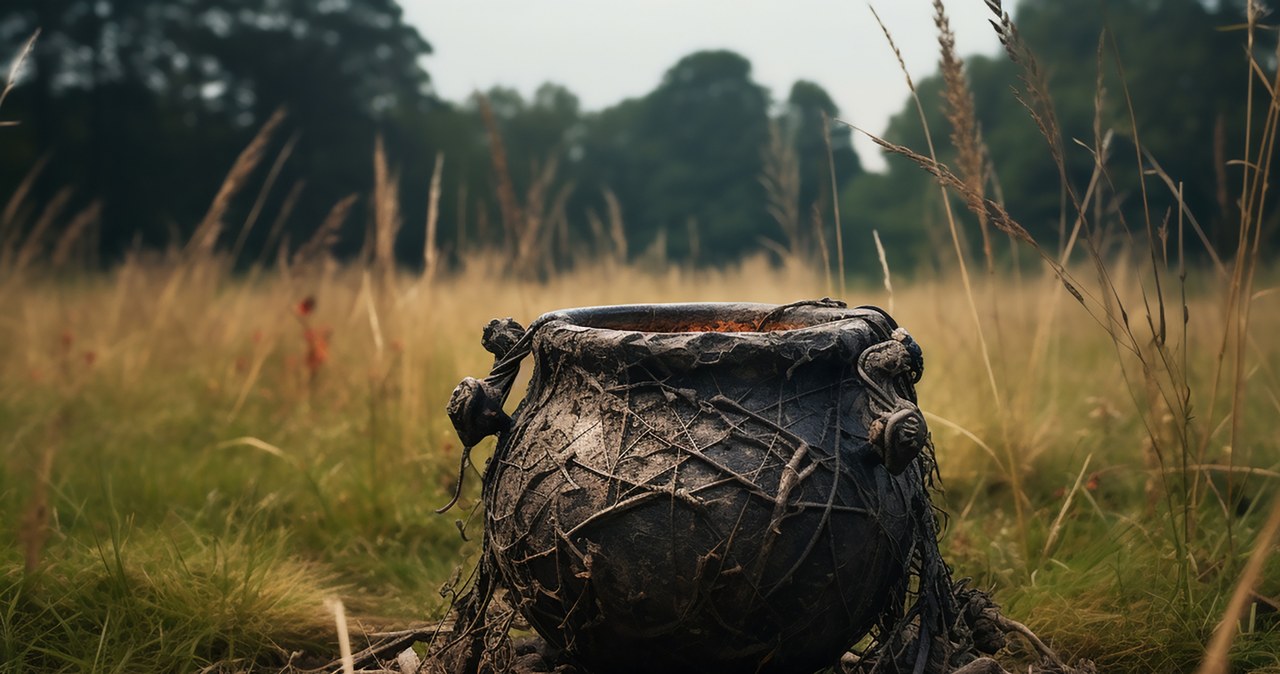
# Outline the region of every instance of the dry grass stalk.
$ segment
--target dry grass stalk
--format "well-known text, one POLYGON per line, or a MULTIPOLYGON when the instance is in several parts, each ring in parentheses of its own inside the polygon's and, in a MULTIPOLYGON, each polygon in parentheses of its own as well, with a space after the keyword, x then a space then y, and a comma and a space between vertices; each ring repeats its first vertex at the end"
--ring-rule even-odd
POLYGON ((758 179, 765 190, 767 201, 767 211, 778 224, 783 234, 789 255, 794 258, 803 257, 799 199, 800 185, 800 173, 795 150, 776 122, 771 122, 769 126, 769 142, 762 150, 762 172, 758 179))
POLYGON ((28 171, 10 196, 0 214, 0 248, 9 248, 13 243, 12 239, 19 235, 17 224, 18 213, 35 182, 49 161, 49 155, 45 154, 28 171))
POLYGON ((49 258, 51 266, 56 269, 64 267, 70 259, 76 245, 81 239, 90 226, 99 221, 102 209, 102 202, 94 201, 89 206, 82 210, 73 217, 57 241, 49 258))
MULTIPOLYGON (((16 85, 22 66, 33 50, 41 29, 37 28, 14 59, 9 70, 5 85, 0 92, 0 108, 11 91, 16 85)), ((0 126, 13 126, 19 122, 13 121, 0 121, 0 126)))
POLYGON ((1213 144, 1213 165, 1215 176, 1215 195, 1219 208, 1221 218, 1224 223, 1230 218, 1230 204, 1229 191, 1226 170, 1227 165, 1226 150, 1226 118, 1220 111, 1215 120, 1213 144))
POLYGON ((1204 658, 1195 674, 1225 674, 1230 671, 1229 651, 1239 629, 1238 625, 1261 579, 1265 563, 1272 553, 1280 534, 1280 498, 1275 498, 1269 517, 1255 539, 1254 548, 1238 580, 1222 619, 1215 629, 1204 658))
POLYGON ((5 259, 4 251, 0 251, 0 270, 7 269, 11 278, 23 272, 45 249, 46 234, 69 203, 72 193, 70 188, 62 188, 42 210, 40 215, 24 239, 11 260, 5 259))
POLYGON ((1032 247, 1051 268, 1065 289, 1106 329, 1114 334, 1113 317, 1095 315, 1095 307, 1102 302, 1084 291, 1068 270, 1030 235, 1029 231, 1014 219, 1001 204, 968 191, 967 185, 947 167, 939 162, 915 152, 905 147, 868 134, 872 141, 890 152, 907 158, 932 175, 945 188, 953 190, 962 197, 967 207, 976 214, 983 213, 997 229, 1009 236, 1032 247))
MULTIPOLYGON (((1180 555, 1190 560, 1182 566, 1182 573, 1190 578, 1193 552, 1188 547, 1197 528, 1200 476, 1189 479, 1185 467, 1193 461, 1203 464, 1212 424, 1206 424, 1198 451, 1194 446, 1192 422, 1195 417, 1213 420, 1223 365, 1228 356, 1235 362, 1235 387, 1230 416, 1232 428, 1229 446, 1240 447, 1237 433, 1242 416, 1239 401, 1245 378, 1242 365, 1249 323, 1250 291, 1256 255, 1247 252, 1247 243, 1237 251, 1226 300, 1226 321, 1209 399, 1207 416, 1193 412, 1186 360, 1186 270, 1182 260, 1182 224, 1187 214, 1180 184, 1176 186, 1142 146, 1130 91, 1123 88, 1138 163, 1149 162, 1177 199, 1179 260, 1178 275, 1181 294, 1181 355, 1167 343, 1166 303, 1162 286, 1157 242, 1166 243, 1168 236, 1167 220, 1158 230, 1152 226, 1145 180, 1141 184, 1155 295, 1154 303, 1149 299, 1145 284, 1139 285, 1150 339, 1136 337, 1130 328, 1127 313, 1095 248, 1090 248, 1103 287, 1112 291, 1106 296, 1108 312, 1118 312, 1117 331, 1127 340, 1126 347, 1137 355, 1142 365, 1142 374, 1150 390, 1146 423, 1150 452, 1162 470, 1161 476, 1173 531, 1173 541, 1180 555), (1172 488, 1165 476, 1169 446, 1180 449, 1181 482, 1172 488), (1174 516, 1179 515, 1175 494, 1181 499, 1181 529, 1174 516)), ((1243 184, 1248 193, 1251 175, 1259 175, 1259 165, 1269 162, 1272 152, 1276 107, 1273 100, 1266 127, 1270 129, 1271 139, 1265 133, 1257 148, 1260 161, 1246 166, 1243 184)), ((1234 503, 1232 473, 1228 473, 1225 494, 1218 495, 1224 514, 1228 545, 1234 547, 1233 522, 1229 504, 1234 503)), ((1221 274, 1225 272, 1214 249, 1194 218, 1188 216, 1221 274)), ((1242 199, 1241 242, 1248 241, 1247 207, 1242 199)), ((1121 81, 1125 81, 1123 65, 1116 59, 1121 81)), ((1115 38, 1110 38, 1111 49, 1118 54, 1115 38)), ((1167 253, 1163 254, 1165 269, 1169 268, 1167 253)))
MULTIPOLYGON (((830 134, 830 129, 832 121, 823 110, 823 138, 827 155, 834 216, 835 240, 835 245, 837 253, 837 268, 840 297, 844 297, 847 293, 842 228, 842 220, 840 215, 838 185, 835 169, 833 152, 830 134)), ((872 8, 873 15, 875 10, 872 8)))
MULTIPOLYGON (((1156 310, 1158 314, 1159 326, 1152 325, 1152 305, 1148 298, 1144 284, 1142 287, 1142 298, 1147 319, 1157 351, 1163 358, 1167 339, 1167 325, 1161 275, 1161 267, 1155 241, 1167 239, 1167 229, 1153 230, 1149 197, 1146 180, 1139 181, 1152 275, 1156 297, 1156 310)), ((1122 87, 1129 117, 1135 151, 1135 158, 1139 166, 1146 152, 1142 142, 1137 117, 1128 86, 1125 83, 1122 87)), ((1115 61, 1122 83, 1126 81, 1123 65, 1119 57, 1119 51, 1111 38, 1116 57, 1115 61)), ((1105 279, 1106 267, 1098 261, 1100 279, 1105 279)), ((1085 208, 1077 202, 1076 207, 1077 211, 1083 213, 1085 208)), ((1090 250, 1096 261, 1098 257, 1096 250, 1090 250)), ((1173 374, 1173 368, 1165 368, 1166 372, 1173 374)), ((1101 64, 1101 45, 1099 51, 1099 64, 1101 64)), ((1065 165, 1059 168, 1065 174, 1065 165)), ((1104 39, 1111 36, 1104 32, 1104 39)), ((1167 269, 1167 256, 1164 265, 1167 269)))
MULTIPOLYGON (((1067 204, 1071 205, 1085 226, 1088 233, 1085 207, 1068 175, 1062 131, 1056 115, 1056 110, 1049 92, 1048 81, 1033 52, 1023 40, 1015 23, 1004 9, 1000 0, 985 0, 994 17, 990 22, 1011 61, 1020 67, 1018 78, 1022 86, 1014 91, 1014 97, 1029 115, 1047 145, 1058 172, 1062 195, 1062 217, 1060 221, 1059 245, 1061 257, 1065 259, 1066 246, 1065 227, 1067 204)), ((1093 235, 1084 239, 1101 282, 1106 287, 1115 288, 1107 278, 1106 266, 1098 254, 1093 235)), ((1095 106, 1101 106, 1102 42, 1100 38, 1098 57, 1098 89, 1095 100, 1095 106)), ((1095 116, 1095 140, 1099 137, 1100 117, 1095 116)), ((1137 130, 1134 126, 1135 142, 1137 130)), ((1145 205, 1145 183, 1143 183, 1145 205)))
MULTIPOLYGON (((292 213, 306 185, 305 180, 298 180, 292 185, 268 231, 267 236, 260 251, 256 266, 261 267, 265 265, 266 260, 272 249, 281 239, 284 227, 292 213)), ((287 240, 283 245, 287 252, 287 240)))
MULTIPOLYGON (((990 22, 1011 61, 1020 67, 1018 78, 1023 86, 1014 89, 1014 97, 1027 113, 1048 145, 1051 156, 1058 170, 1062 195, 1061 215, 1059 230, 1059 246, 1061 251, 1065 243, 1065 225, 1068 196, 1078 213, 1083 213, 1080 200, 1075 194, 1066 168, 1063 138, 1049 90, 1047 80, 1032 50, 1024 43, 1015 23, 1004 9, 1000 0, 985 0, 994 17, 990 22)), ((1104 273, 1102 265, 1095 260, 1100 273, 1104 273)))
POLYGON ((825 234, 825 228, 819 203, 815 201, 811 206, 811 220, 814 239, 817 241, 821 258, 827 296, 834 295, 834 290, 832 277, 830 253, 825 234))
MULTIPOLYGON (((965 257, 951 205, 947 198, 945 185, 940 185, 942 200, 962 282, 979 342, 988 380, 997 409, 1003 419, 1004 401, 997 384, 983 325, 979 316, 965 257)), ((937 156, 924 109, 914 85, 906 69, 904 61, 892 35, 873 8, 872 13, 895 54, 911 92, 911 96, 924 133, 930 157, 926 158, 907 150, 910 154, 922 159, 935 168, 943 168, 937 160, 937 156)), ((1020 487, 1015 476, 1014 484, 1020 529, 1024 529, 1020 487)), ((881 140, 871 135, 872 140, 889 149, 881 140)), ((996 209, 1003 212, 1003 207, 993 203, 996 209)), ((981 205, 984 200, 979 198, 976 203, 981 205)), ((963 184, 951 174, 951 179, 963 184)))
POLYGON ((894 297, 889 266, 885 249, 878 234, 878 231, 873 229, 873 237, 878 256, 882 269, 884 287, 888 294, 888 310, 891 315, 894 311, 894 297))
POLYGON ((487 98, 482 94, 476 94, 478 106, 489 140, 490 157, 495 178, 499 204, 506 241, 512 246, 519 238, 521 224, 523 220, 510 173, 505 146, 497 122, 487 98))
POLYGON ((438 261, 437 230, 439 214, 439 205, 444 159, 444 152, 437 152, 429 188, 427 217, 424 247, 424 276, 429 279, 434 278, 438 261))
POLYGON ((564 205, 572 188, 563 188, 548 202, 559 167, 559 158, 552 154, 541 166, 533 166, 531 180, 522 206, 517 198, 510 171, 505 145, 496 118, 486 97, 477 93, 478 107, 489 138, 490 157, 494 174, 509 266, 518 274, 528 275, 553 262, 551 251, 553 234, 564 205))
MULTIPOLYGON (((1178 199, 1178 215, 1185 218, 1191 225, 1218 273, 1224 280, 1230 276, 1227 267, 1196 216, 1190 210, 1183 201, 1178 199)), ((1180 190, 1174 180, 1163 168, 1154 156, 1144 149, 1142 155, 1149 167, 1149 174, 1158 178, 1165 184, 1171 195, 1177 197, 1180 190)))
POLYGON ((552 201, 546 217, 547 227, 547 235, 543 240, 543 262, 554 272, 555 258, 552 253, 552 247, 551 242, 552 234, 558 232, 562 244, 561 259, 568 259, 571 251, 571 245, 567 212, 567 207, 569 199, 572 195, 575 185, 571 182, 561 186, 552 201))
POLYGON ((325 603, 334 615, 335 623, 339 642, 342 666, 344 674, 355 674, 354 663, 350 640, 350 632, 346 617, 344 604, 339 598, 329 598, 325 603))
POLYGON ((286 162, 291 155, 300 137, 300 132, 295 132, 289 139, 279 153, 273 163, 245 222, 242 226, 233 245, 230 256, 232 260, 238 258, 247 240, 248 236, 258 219, 268 196, 286 162))
MULTIPOLYGON (((1109 129, 1103 133, 1102 124, 1105 96, 1104 79, 1103 42, 1100 38, 1095 63, 1096 71, 1093 126, 1094 130, 1094 144, 1091 151, 1094 161, 1094 167, 1083 200, 1084 204, 1094 203, 1096 212, 1095 221, 1102 221, 1102 204, 1097 195, 1099 187, 1105 175, 1115 131, 1109 129)), ((1062 296, 1057 293, 1051 293, 1049 302, 1045 303, 1036 327, 1036 334, 1028 362, 1034 373, 1048 362, 1045 357, 1055 330, 1058 304, 1062 296)), ((1058 263, 1066 267, 1086 221, 1084 209, 1076 215, 1072 230, 1059 250, 1058 263)), ((1060 241, 1062 240, 1065 223, 1066 209, 1060 211, 1064 219, 1060 221, 1060 241)), ((1015 256, 1019 249, 1016 245, 1013 249, 1015 256)), ((995 173, 988 160, 988 169, 995 173)), ((1047 283, 1052 284, 1053 279, 1046 279, 1047 283)), ((997 202, 1003 203, 1003 199, 997 198, 997 202)))
POLYGON ((1089 454, 1084 461, 1072 487, 1067 493, 1061 507, 1050 528, 1041 551, 1041 559, 1047 559, 1054 548, 1064 520, 1069 511, 1074 499, 1084 484, 1084 480, 1093 456, 1089 454))
MULTIPOLYGON (((686 238, 688 253, 688 262, 690 267, 696 267, 697 263, 700 258, 700 241, 699 226, 697 218, 693 216, 689 216, 686 220, 686 238)), ((823 242, 823 249, 825 253, 825 242, 823 242)))
POLYGON ((32 492, 29 498, 20 523, 18 542, 23 551, 25 573, 29 575, 37 571, 39 567, 44 546, 48 539, 51 510, 49 500, 49 496, 54 458, 57 452, 59 428, 65 416, 65 412, 57 415, 55 422, 48 425, 45 444, 40 454, 32 487, 32 492))
MULTIPOLYGON (((1003 7, 1001 0, 986 0, 986 4, 995 17, 990 22, 1011 61, 1022 68, 1018 76, 1022 84, 1021 91, 1015 91, 1015 98, 1027 111, 1049 145, 1053 158, 1061 164, 1063 156, 1063 144, 1055 109, 1049 94, 1047 79, 1032 50, 1026 45, 1010 15, 1003 7)), ((1065 172, 1061 177, 1065 180, 1065 172)))
MULTIPOLYGON (((573 253, 573 243, 565 208, 566 204, 562 203, 554 207, 553 218, 555 225, 554 237, 556 242, 553 248, 558 260, 571 260, 573 253)), ((567 202, 568 191, 562 190, 566 197, 565 201, 567 202)), ((556 199, 559 200, 559 194, 556 199)))
POLYGON ((361 277, 361 287, 357 302, 352 311, 353 318, 357 315, 361 306, 363 306, 369 325, 374 344, 377 362, 381 362, 385 349, 386 342, 384 335, 373 288, 369 273, 365 270, 361 277))
MULTIPOLYGON (((997 382, 984 328, 978 310, 959 233, 943 176, 961 187, 961 194, 965 193, 965 184, 939 163, 923 105, 907 71, 902 57, 890 32, 872 7, 872 13, 896 56, 909 87, 928 147, 929 157, 924 157, 871 135, 872 140, 892 151, 907 150, 916 162, 938 177, 945 215, 961 279, 980 349, 986 374, 1003 432, 1008 435, 1005 402, 997 382)), ((1007 475, 1012 489, 1017 525, 1023 541, 1027 540, 1027 527, 1024 505, 1027 498, 1023 491, 1021 471, 1011 441, 1004 444, 1008 468, 1007 475)), ((973 198, 965 198, 971 208, 979 206, 981 211, 987 211, 986 203, 990 202, 996 211, 1003 212, 1003 207, 973 194, 973 198)), ((999 228, 1001 224, 988 214, 991 221, 999 228)))
POLYGON ((272 136, 286 115, 283 109, 278 109, 270 117, 236 159, 214 198, 207 213, 195 230, 187 246, 187 254, 194 259, 203 258, 212 253, 224 228, 223 219, 230 206, 232 200, 243 188, 249 177, 261 161, 272 136))
POLYGON ((465 181, 459 181, 457 200, 456 233, 456 250, 460 255, 466 253, 468 245, 467 232, 467 217, 468 201, 467 190, 465 181))
POLYGON ((605 231, 605 227, 598 213, 592 208, 586 209, 586 217, 592 236, 593 246, 597 256, 612 259, 612 246, 605 231))
MULTIPOLYGON (((942 0, 934 0, 935 21, 940 49, 940 67, 944 85, 943 89, 944 111, 951 128, 950 140, 957 153, 956 167, 970 191, 985 199, 985 178, 987 174, 987 154, 976 116, 974 96, 968 82, 963 60, 956 51, 956 39, 942 0)), ((987 273, 994 273, 994 259, 988 221, 985 215, 978 215, 979 224, 987 273)))
POLYGON ((900 70, 904 77, 910 91, 913 95, 917 93, 916 88, 907 68, 902 54, 886 25, 878 14, 873 5, 869 5, 868 7, 886 39, 889 47, 896 57, 900 70))
POLYGON ((603 195, 606 202, 609 225, 609 231, 614 259, 620 262, 625 262, 628 258, 628 244, 622 214, 621 205, 616 195, 611 189, 606 187, 603 191, 603 195))
POLYGON ((393 280, 395 269, 395 242, 402 224, 399 212, 398 184, 399 180, 398 173, 389 169, 387 162, 383 140, 379 134, 375 142, 374 163, 375 184, 374 191, 374 265, 389 284, 393 280))
POLYGON ((293 266, 298 267, 317 261, 331 249, 333 245, 337 243, 341 227, 347 220, 351 209, 358 198, 356 194, 351 194, 338 201, 331 209, 313 235, 301 246, 297 250, 292 257, 293 266))
MULTIPOLYGON (((1124 363, 1122 351, 1130 351, 1142 363, 1142 379, 1147 383, 1149 403, 1163 401, 1163 406, 1147 407, 1143 418, 1148 430, 1147 456, 1155 463, 1164 467, 1166 438, 1156 430, 1165 413, 1156 409, 1166 409, 1181 421, 1176 437, 1184 441, 1190 421, 1189 396, 1184 370, 1179 369, 1167 347, 1166 336, 1165 303, 1156 248, 1157 232, 1152 228, 1145 181, 1141 185, 1151 270, 1155 286, 1155 302, 1149 298, 1145 284, 1139 284, 1147 324, 1151 331, 1151 341, 1141 339, 1133 333, 1119 287, 1102 255, 1104 240, 1089 224, 1088 203, 1096 201, 1095 192, 1101 178, 1111 183, 1106 171, 1111 132, 1102 132, 1101 120, 1105 91, 1103 81, 1103 49, 1109 36, 1105 31, 1099 41, 1094 109, 1094 145, 1091 149, 1095 164, 1092 178, 1082 200, 1068 179, 1061 144, 1061 136, 1046 85, 1029 49, 1021 43, 1014 25, 1007 15, 998 11, 998 3, 989 3, 1001 19, 994 24, 1011 56, 1023 66, 1024 92, 1016 96, 1036 122, 1058 168, 1063 197, 1063 218, 1060 224, 1060 250, 1055 263, 1036 245, 1037 251, 1055 270, 1064 283, 1070 283, 1062 272, 1081 231, 1102 292, 1101 301, 1091 296, 1092 307, 1076 292, 1075 297, 1107 331, 1117 352, 1130 395, 1141 411, 1145 405, 1135 393, 1132 379, 1124 363), (1076 219, 1070 237, 1065 237, 1065 222, 1068 202, 1074 208, 1076 219)), ((1124 90, 1138 160, 1141 165, 1143 152, 1131 98, 1126 86, 1124 90)), ((1183 518, 1186 531, 1191 529, 1192 512, 1188 501, 1184 506, 1183 518)), ((1051 308, 1038 328, 1046 337, 1053 313, 1051 308)), ((1176 530, 1172 539, 1181 552, 1189 536, 1179 537, 1176 530)), ((1165 484, 1164 494, 1171 513, 1175 507, 1171 491, 1165 484)), ((1046 339, 1038 339, 1036 351, 1042 353, 1046 339)), ((1179 442, 1185 463, 1187 442, 1179 442)), ((1167 239, 1167 229, 1161 228, 1161 240, 1167 239)))
POLYGON ((555 201, 548 209, 547 196, 555 180, 559 165, 558 159, 552 155, 540 168, 534 167, 534 178, 527 189, 524 208, 520 210, 524 219, 517 223, 515 246, 512 262, 512 267, 517 273, 527 275, 536 272, 538 267, 550 261, 547 240, 548 223, 554 219, 555 201))
MULTIPOLYGON (((1244 412, 1244 395, 1248 376, 1244 368, 1252 307, 1253 285, 1259 264, 1266 206, 1280 118, 1280 69, 1273 72, 1269 82, 1263 74, 1267 72, 1255 58, 1255 41, 1264 8, 1255 0, 1248 2, 1247 52, 1250 56, 1251 77, 1249 81, 1244 156, 1244 172, 1239 203, 1240 217, 1235 258, 1227 297, 1228 337, 1224 335, 1224 345, 1230 344, 1233 384, 1231 392, 1230 423, 1230 446, 1234 448, 1244 447, 1241 436, 1244 412), (1258 84, 1264 88, 1269 99, 1257 140, 1253 140, 1255 121, 1252 114, 1255 88, 1258 84)), ((1235 486, 1232 473, 1228 473, 1226 496, 1228 503, 1233 502, 1235 486)), ((1207 430, 1201 444, 1202 453, 1210 438, 1207 430)), ((1229 464, 1233 465, 1237 458, 1233 451, 1229 464)), ((1215 372, 1215 392, 1220 374, 1215 372)))

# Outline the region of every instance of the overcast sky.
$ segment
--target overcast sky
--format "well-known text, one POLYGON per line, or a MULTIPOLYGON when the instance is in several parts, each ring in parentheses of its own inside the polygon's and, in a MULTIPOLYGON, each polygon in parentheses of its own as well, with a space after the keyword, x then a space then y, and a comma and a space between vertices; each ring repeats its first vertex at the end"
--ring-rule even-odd
MULTIPOLYGON (((527 96, 543 81, 562 84, 579 96, 585 109, 598 110, 626 98, 646 94, 680 57, 701 49, 732 49, 752 61, 754 79, 770 89, 775 99, 784 98, 795 79, 810 79, 820 84, 834 97, 846 121, 879 133, 907 98, 907 88, 896 61, 865 2, 858 0, 569 0, 401 0, 408 19, 435 48, 425 65, 437 91, 447 99, 461 101, 473 91, 499 85, 514 87, 527 96)), ((873 4, 893 34, 914 79, 936 71, 937 47, 930 0, 881 0, 873 4)), ((983 0, 950 0, 947 5, 961 54, 995 53, 1001 48, 987 21, 989 14, 983 0)), ((855 141, 864 164, 873 169, 884 166, 875 148, 860 137, 855 141)))

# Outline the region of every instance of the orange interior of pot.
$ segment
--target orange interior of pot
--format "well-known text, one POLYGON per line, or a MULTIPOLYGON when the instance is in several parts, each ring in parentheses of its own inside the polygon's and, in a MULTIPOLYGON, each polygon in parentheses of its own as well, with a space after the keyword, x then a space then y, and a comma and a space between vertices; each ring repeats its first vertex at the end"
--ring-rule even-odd
POLYGON ((809 326, 805 324, 792 322, 770 322, 763 325, 757 325, 751 322, 724 320, 705 320, 703 321, 694 321, 683 325, 673 326, 672 332, 768 332, 790 330, 809 326))
POLYGON ((734 318, 690 317, 668 317, 664 319, 638 320, 629 324, 625 321, 612 322, 607 327, 613 329, 663 333, 712 332, 731 333, 735 332, 750 333, 757 333, 781 331, 810 327, 813 323, 800 321, 769 321, 762 324, 755 320, 746 320, 734 318))

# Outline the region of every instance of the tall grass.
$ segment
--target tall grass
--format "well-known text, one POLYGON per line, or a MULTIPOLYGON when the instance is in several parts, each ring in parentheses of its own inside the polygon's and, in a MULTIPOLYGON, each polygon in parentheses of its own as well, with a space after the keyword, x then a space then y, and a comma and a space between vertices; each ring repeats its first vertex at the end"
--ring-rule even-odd
MULTIPOLYGON (((1199 672, 1227 672, 1231 647, 1248 610, 1273 610, 1275 602, 1257 594, 1280 521, 1280 502, 1269 487, 1263 490, 1274 502, 1271 516, 1260 522, 1253 497, 1239 494, 1240 473, 1234 461, 1243 453, 1247 464, 1258 439, 1245 432, 1247 372, 1255 281, 1261 264, 1261 215, 1265 210, 1277 122, 1280 118, 1280 75, 1257 61, 1253 47, 1262 8, 1251 1, 1246 32, 1250 100, 1247 113, 1237 250, 1224 261, 1195 225, 1217 269, 1227 272, 1210 285, 1221 303, 1197 314, 1188 302, 1188 265, 1184 253, 1184 217, 1190 218, 1177 189, 1177 233, 1151 215, 1148 174, 1172 189, 1176 183, 1144 148, 1115 40, 1106 32, 1100 37, 1093 145, 1094 175, 1083 190, 1069 178, 1063 134, 1044 72, 999 0, 987 0, 995 28, 1009 58, 1022 69, 1013 96, 1037 126, 1061 178, 1064 212, 1057 254, 1032 236, 985 188, 999 167, 988 167, 965 75, 943 2, 934 2, 939 39, 944 105, 958 170, 939 163, 919 97, 915 96, 928 147, 920 152, 873 137, 887 151, 906 157, 931 174, 976 217, 989 271, 993 267, 988 222, 1007 235, 1012 245, 1029 247, 1039 255, 1047 272, 1110 340, 1121 382, 1142 426, 1144 462, 1151 473, 1144 484, 1151 527, 1144 547, 1159 555, 1172 555, 1172 581, 1159 596, 1183 621, 1199 617, 1199 641, 1207 640, 1206 616, 1221 612, 1199 672), (1113 130, 1102 130, 1104 70, 1108 55, 1121 85, 1129 127, 1118 130, 1132 143, 1139 167, 1144 221, 1135 233, 1124 220, 1107 224, 1091 202, 1112 179, 1108 158, 1113 130), (1104 257, 1101 230, 1115 226, 1134 242, 1121 256, 1104 257), (1092 279, 1071 263, 1075 242, 1081 242, 1092 279), (1254 95, 1264 91, 1270 99, 1260 119, 1255 119, 1254 95), (1210 328, 1208 339, 1191 331, 1193 315, 1210 328), (1209 373, 1195 371, 1204 355, 1209 362, 1209 373), (1241 542, 1253 546, 1246 565, 1241 542), (1178 253, 1171 259, 1167 247, 1171 237, 1178 253), (1210 459, 1213 446, 1224 465, 1210 459), (1230 602, 1222 604, 1234 579, 1230 602), (1075 220, 1068 238, 1068 219, 1075 220), (1228 411, 1218 414, 1225 399, 1228 411)), ((1009 481, 1018 519, 1023 557, 1014 566, 1033 584, 1051 558, 1061 526, 1095 453, 1090 451, 1050 529, 1039 556, 1030 555, 1034 536, 1020 505, 1030 500, 1021 483, 1029 463, 1015 461, 1015 453, 1025 455, 1013 429, 1026 429, 1028 401, 1001 396, 1023 382, 1022 396, 1062 385, 1047 361, 1049 350, 1036 345, 1025 367, 1001 370, 1011 380, 998 384, 984 338, 984 322, 975 325, 1002 426, 1005 455, 1001 471, 1009 481)), ((1008 354, 1007 290, 992 291, 989 329, 1008 354)), ((955 262, 976 320, 977 312, 964 249, 948 202, 945 214, 955 247, 955 262)), ((1038 335, 1060 334, 1055 300, 1041 317, 1038 335)), ((1061 615, 1050 611, 1046 629, 1062 628, 1061 615)))

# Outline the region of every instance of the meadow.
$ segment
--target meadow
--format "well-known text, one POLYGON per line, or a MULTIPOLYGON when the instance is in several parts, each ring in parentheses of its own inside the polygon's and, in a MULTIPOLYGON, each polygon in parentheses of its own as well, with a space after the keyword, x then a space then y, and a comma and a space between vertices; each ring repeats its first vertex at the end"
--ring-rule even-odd
MULTIPOLYGON (((220 246, 229 208, 260 160, 272 122, 243 154, 191 238, 164 251, 135 250, 108 270, 82 271, 73 264, 83 231, 72 223, 52 242, 46 231, 55 216, 18 224, 16 214, 41 211, 14 193, 0 215, 0 522, 0 669, 7 672, 294 671, 319 668, 337 658, 342 634, 356 650, 390 632, 427 628, 442 617, 478 555, 477 476, 471 471, 458 509, 437 515, 453 493, 461 448, 443 408, 459 379, 486 373, 492 360, 479 344, 480 330, 491 318, 511 316, 525 323, 554 309, 601 304, 694 301, 788 302, 827 296, 887 308, 923 347, 926 367, 918 392, 936 447, 942 486, 934 500, 946 514, 942 549, 955 574, 989 590, 1011 618, 1027 624, 1065 657, 1091 659, 1105 672, 1180 672, 1229 659, 1231 671, 1280 672, 1280 555, 1273 555, 1280 517, 1280 278, 1262 246, 1271 150, 1280 121, 1275 95, 1257 122, 1240 192, 1238 246, 1207 260, 1181 254, 1195 224, 1179 209, 1158 228, 1102 243, 1118 224, 1093 220, 1092 190, 1064 189, 1066 248, 1048 252, 985 193, 980 144, 960 79, 948 83, 958 174, 938 163, 932 150, 885 147, 918 163, 959 196, 920 235, 948 242, 921 268, 892 269, 899 251, 880 251, 881 270, 846 270, 830 251, 777 250, 714 270, 626 254, 620 223, 566 269, 539 265, 538 231, 524 230, 502 250, 464 250, 447 266, 434 248, 435 222, 429 216, 422 274, 395 267, 398 196, 379 149, 369 254, 341 263, 327 255, 327 223, 310 244, 246 269, 220 246), (986 245, 985 267, 955 210, 974 211, 986 245)), ((1064 148, 1038 74, 1009 25, 1001 36, 1028 68, 1021 99, 1045 130, 1060 167, 1064 148)), ((1107 179, 1102 133, 1094 139, 1095 179, 1107 179)), ((873 233, 850 230, 846 241, 872 244, 873 233)))
MULTIPOLYGON (((488 369, 489 357, 478 345, 479 329, 492 317, 530 318, 555 308, 612 303, 706 300, 783 302, 827 295, 830 278, 801 263, 777 265, 761 258, 721 272, 595 264, 539 282, 509 280, 497 258, 471 258, 459 274, 433 279, 339 266, 231 274, 220 261, 138 258, 105 275, 11 279, 1 296, 0 426, 5 432, 1 508, 14 544, 1 547, 0 644, 9 671, 213 671, 326 661, 336 653, 331 597, 344 601, 357 649, 364 633, 418 627, 440 617, 447 604, 440 590, 468 570, 478 543, 463 541, 454 520, 475 505, 477 480, 470 479, 461 510, 437 516, 453 488, 459 445, 442 410, 455 382, 488 369)), ((1238 408, 1206 398, 1222 364, 1217 357, 1228 316, 1221 285, 1210 278, 1187 292, 1187 331, 1174 345, 1192 393, 1187 424, 1162 400, 1160 372, 1147 373, 1049 275, 1000 275, 976 279, 977 324, 951 271, 885 288, 868 284, 847 289, 848 301, 889 307, 925 348, 926 372, 919 395, 933 430, 944 486, 938 502, 949 514, 942 548, 959 576, 968 576, 1065 654, 1093 659, 1107 671, 1187 671, 1197 663, 1249 556, 1280 476, 1276 358, 1280 293, 1259 290, 1243 356, 1247 383, 1238 408), (1192 433, 1191 455, 1181 454, 1176 436, 1192 433), (985 367, 978 326, 992 356, 985 367)), ((1268 560, 1231 654, 1242 671, 1280 670, 1279 559, 1268 560)), ((1112 280, 1133 300, 1140 292, 1136 270, 1119 265, 1112 280)))

